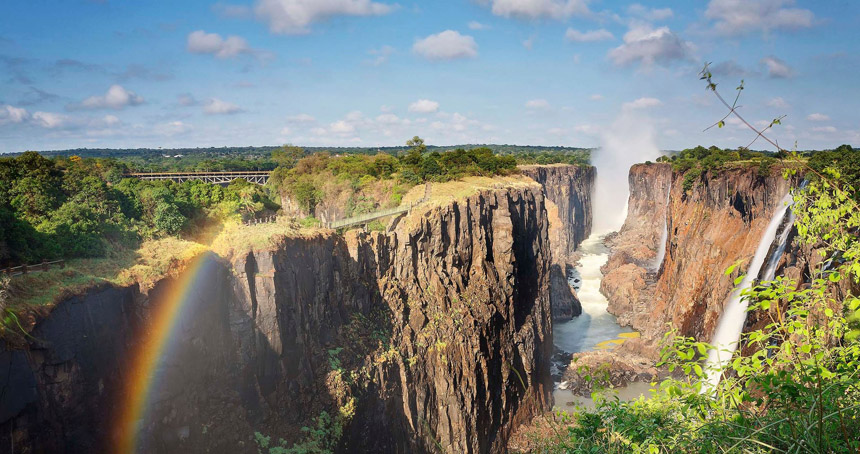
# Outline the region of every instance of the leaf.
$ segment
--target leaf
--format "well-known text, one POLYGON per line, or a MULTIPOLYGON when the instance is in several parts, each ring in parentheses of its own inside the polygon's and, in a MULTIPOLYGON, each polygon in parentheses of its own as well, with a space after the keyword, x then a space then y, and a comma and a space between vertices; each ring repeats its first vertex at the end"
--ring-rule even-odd
POLYGON ((722 128, 725 124, 725 122, 721 120, 720 120, 717 125, 718 125, 718 128, 722 128))

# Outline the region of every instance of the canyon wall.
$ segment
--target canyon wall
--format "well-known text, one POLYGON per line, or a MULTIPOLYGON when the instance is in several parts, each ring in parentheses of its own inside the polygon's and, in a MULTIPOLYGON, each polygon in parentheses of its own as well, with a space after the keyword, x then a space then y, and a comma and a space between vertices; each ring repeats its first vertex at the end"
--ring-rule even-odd
MULTIPOLYGON (((331 415, 326 430, 342 429, 342 436, 327 441, 338 452, 503 452, 512 429, 550 406, 552 386, 548 371, 552 340, 549 288, 551 262, 547 210, 538 185, 484 191, 446 205, 417 210, 386 233, 348 233, 345 238, 328 231, 278 239, 273 246, 221 257, 208 253, 194 270, 196 284, 189 289, 149 393, 146 415, 140 415, 139 452, 257 452, 254 431, 295 442, 306 435, 301 426, 316 426, 315 416, 331 415)), ((26 348, 0 348, 0 377, 6 377, 0 398, 0 445, 13 446, 16 452, 111 452, 121 434, 118 425, 136 369, 133 360, 143 338, 153 333, 153 309, 170 297, 179 278, 164 280, 145 295, 136 288, 104 287, 62 302, 34 330, 26 348)))
POLYGON ((567 278, 570 271, 578 260, 577 250, 581 242, 591 234, 593 209, 592 204, 592 196, 596 175, 594 167, 557 164, 547 165, 520 166, 521 172, 541 184, 548 200, 547 204, 550 221, 550 239, 553 261, 550 286, 553 318, 557 320, 568 320, 581 314, 582 310, 579 302, 570 287, 567 278))
POLYGON ((605 277, 600 288, 609 300, 609 311, 617 316, 620 323, 631 326, 642 333, 642 341, 626 348, 642 347, 642 353, 653 357, 657 352, 656 343, 666 331, 668 322, 682 334, 706 341, 710 340, 736 276, 742 273, 752 256, 776 208, 794 182, 787 181, 775 170, 768 175, 760 175, 757 168, 736 167, 705 173, 685 192, 683 174, 673 173, 669 164, 642 164, 631 167, 629 179, 631 191, 628 216, 623 228, 610 242, 613 252, 604 270, 605 277), (664 222, 666 226, 666 253, 661 263, 655 263, 664 222), (721 272, 739 260, 745 264, 728 276, 721 272), (671 187, 666 206, 667 190, 671 187))

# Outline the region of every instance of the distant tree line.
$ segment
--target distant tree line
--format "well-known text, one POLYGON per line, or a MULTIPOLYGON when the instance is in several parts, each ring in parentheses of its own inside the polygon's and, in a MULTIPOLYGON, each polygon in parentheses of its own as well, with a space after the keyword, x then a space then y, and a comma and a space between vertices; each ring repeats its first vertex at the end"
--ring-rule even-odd
POLYGON ((28 152, 14 158, 0 158, 0 266, 28 263, 47 259, 104 256, 113 248, 133 247, 142 240, 170 235, 191 234, 208 223, 277 208, 260 187, 238 179, 225 188, 198 181, 190 181, 180 184, 170 181, 144 181, 122 177, 127 170, 126 165, 114 160, 76 157, 48 159, 35 152, 28 152))

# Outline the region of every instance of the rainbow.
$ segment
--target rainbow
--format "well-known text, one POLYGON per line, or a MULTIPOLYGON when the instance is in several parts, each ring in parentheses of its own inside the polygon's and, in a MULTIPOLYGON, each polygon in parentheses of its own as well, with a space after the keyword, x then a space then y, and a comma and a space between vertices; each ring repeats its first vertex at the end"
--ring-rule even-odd
POLYGON ((132 353, 130 372, 123 390, 116 434, 114 452, 118 454, 133 454, 140 450, 138 435, 142 425, 146 421, 148 405, 159 378, 159 364, 169 353, 171 342, 183 316, 183 308, 206 280, 198 277, 216 262, 207 254, 201 254, 189 261, 179 278, 168 284, 168 288, 153 303, 150 328, 139 341, 139 347, 132 353))

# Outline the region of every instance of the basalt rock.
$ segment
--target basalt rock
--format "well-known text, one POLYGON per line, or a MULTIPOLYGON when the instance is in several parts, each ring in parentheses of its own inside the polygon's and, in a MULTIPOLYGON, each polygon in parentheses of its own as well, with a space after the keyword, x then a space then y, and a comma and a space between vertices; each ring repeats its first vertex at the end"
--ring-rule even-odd
MULTIPOLYGON (((194 270, 194 285, 185 290, 165 356, 152 383, 145 415, 140 415, 139 445, 143 452, 257 452, 254 431, 297 443, 323 411, 343 423, 343 436, 333 447, 338 452, 439 452, 503 453, 513 428, 550 407, 552 386, 549 372, 552 336, 549 294, 551 258, 547 212, 542 191, 535 185, 486 191, 403 218, 390 233, 350 233, 345 238, 328 231, 273 240, 273 246, 221 257, 209 253, 194 270)), ((111 451, 119 434, 117 422, 129 397, 135 353, 143 338, 152 335, 155 307, 174 296, 179 277, 164 280, 144 295, 137 287, 97 289, 61 303, 35 329, 27 350, 0 349, 0 377, 4 378, 0 403, 0 446, 14 446, 14 452, 82 453, 111 451)))
POLYGON ((582 313, 581 305, 568 283, 568 270, 574 266, 578 259, 577 250, 581 242, 590 235, 592 226, 592 215, 593 211, 591 197, 595 180, 595 169, 591 167, 567 165, 548 165, 544 166, 520 166, 521 172, 541 184, 546 195, 550 225, 550 241, 554 263, 551 269, 550 287, 553 318, 557 320, 568 320, 582 313))
POLYGON ((612 240, 613 253, 604 269, 605 277, 600 288, 609 300, 609 311, 617 316, 620 322, 641 332, 643 345, 628 341, 623 348, 635 348, 653 357, 657 354, 656 342, 671 326, 681 334, 705 341, 710 340, 736 276, 743 267, 728 276, 721 272, 737 261, 749 262, 778 204, 794 182, 785 181, 776 171, 766 176, 760 175, 757 168, 737 167, 706 173, 696 180, 690 190, 685 192, 683 186, 684 175, 672 172, 668 164, 644 164, 631 167, 629 210, 624 226, 617 237, 612 240), (667 226, 666 252, 662 263, 654 263, 664 221, 667 226), (671 192, 666 210, 666 194, 671 178, 671 192))

